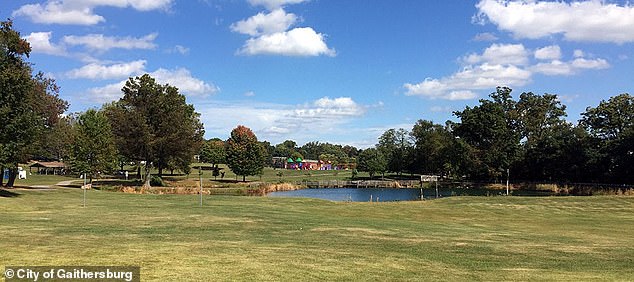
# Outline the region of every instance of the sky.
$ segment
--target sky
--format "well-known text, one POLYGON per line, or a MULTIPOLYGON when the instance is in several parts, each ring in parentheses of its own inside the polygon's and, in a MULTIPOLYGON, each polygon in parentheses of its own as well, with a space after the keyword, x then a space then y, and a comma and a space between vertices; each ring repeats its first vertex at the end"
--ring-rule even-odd
POLYGON ((13 18, 15 28, 32 46, 30 60, 34 69, 56 79, 61 97, 70 103, 69 112, 81 112, 122 98, 121 87, 128 78, 148 73, 160 83, 176 86, 201 115, 207 138, 228 138, 230 131, 238 125, 250 127, 260 139, 276 144, 290 139, 301 145, 312 140, 365 148, 373 146, 384 131, 391 128, 411 129, 416 120, 423 119, 443 124, 447 120, 456 120, 452 112, 476 105, 498 86, 509 86, 516 99, 523 92, 557 94, 567 107, 568 120, 575 123, 586 108, 621 93, 632 93, 634 62, 634 5, 626 1, 451 0, 439 1, 393 0, 354 1, 313 0, 0 0, 0 19, 13 18))

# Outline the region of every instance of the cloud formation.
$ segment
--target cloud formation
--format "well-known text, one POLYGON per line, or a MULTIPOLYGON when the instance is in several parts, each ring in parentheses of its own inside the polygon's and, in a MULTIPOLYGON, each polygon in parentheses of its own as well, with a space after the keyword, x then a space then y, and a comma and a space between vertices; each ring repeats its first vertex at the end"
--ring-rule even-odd
POLYGON ((266 14, 261 12, 256 15, 244 20, 235 23, 230 26, 232 31, 253 36, 259 36, 265 34, 269 34, 283 32, 287 30, 297 22, 298 18, 294 13, 286 13, 283 9, 279 8, 266 14))
POLYGON ((482 0, 476 4, 478 13, 474 22, 483 24, 488 21, 495 25, 501 30, 508 31, 518 38, 538 39, 555 35, 562 35, 564 39, 571 41, 590 42, 607 42, 620 44, 634 41, 634 6, 627 4, 621 5, 604 1, 576 1, 570 2, 556 1, 482 0))
POLYGON ((89 64, 77 69, 74 69, 66 73, 66 76, 73 79, 88 79, 97 80, 118 79, 125 78, 142 73, 145 70, 146 60, 138 60, 130 62, 106 65, 95 63, 89 64))
POLYGON ((85 25, 94 25, 106 21, 104 17, 95 13, 94 8, 108 6, 109 7, 126 8, 130 7, 138 11, 163 10, 168 10, 172 3, 172 0, 91 0, 49 0, 44 4, 31 4, 23 5, 12 13, 13 17, 23 16, 28 18, 35 23, 50 24, 85 25))
POLYGON ((52 32, 33 32, 28 35, 23 37, 23 38, 27 40, 31 46, 32 52, 36 53, 40 53, 52 55, 62 56, 66 55, 66 51, 64 47, 51 42, 52 32))
POLYGON ((255 6, 262 5, 266 7, 270 10, 268 13, 262 12, 248 18, 232 24, 229 28, 234 32, 251 36, 240 49, 235 54, 249 56, 260 55, 301 56, 318 56, 322 55, 331 56, 336 56, 335 50, 328 47, 325 41, 325 35, 318 33, 311 27, 303 27, 291 28, 301 19, 293 13, 288 13, 281 7, 287 4, 293 4, 305 2, 301 0, 281 0, 276 1, 266 0, 253 0, 249 2, 255 6))
POLYGON ((305 27, 303 28, 295 28, 289 31, 263 35, 262 36, 248 39, 244 45, 237 53, 241 55, 272 55, 295 56, 320 56, 318 55, 336 56, 335 50, 328 48, 324 40, 324 35, 315 32, 311 27, 305 27))
POLYGON ((227 103, 215 102, 200 108, 201 117, 207 131, 219 135, 224 135, 237 125, 242 124, 251 128, 257 133, 259 138, 270 141, 279 139, 298 138, 318 138, 329 132, 340 130, 339 126, 346 124, 356 118, 363 116, 367 111, 367 106, 360 105, 349 97, 339 97, 335 98, 324 97, 302 105, 293 105, 262 103, 242 102, 235 102, 227 103))
POLYGON ((584 58, 582 52, 576 50, 572 61, 561 61, 561 48, 556 45, 547 46, 533 51, 528 50, 521 44, 492 44, 480 54, 473 54, 463 57, 460 61, 465 64, 462 69, 452 75, 441 78, 427 78, 419 83, 405 83, 406 95, 426 97, 432 99, 463 100, 477 98, 476 90, 490 89, 500 86, 514 87, 527 85, 536 73, 552 76, 557 75, 572 75, 584 70, 597 70, 609 68, 610 64, 604 59, 594 59, 584 58), (530 59, 532 54, 535 60, 530 59))
POLYGON ((71 35, 63 37, 63 42, 68 45, 76 45, 83 46, 91 50, 104 51, 117 48, 130 50, 133 49, 153 49, 157 47, 154 41, 158 35, 158 33, 153 33, 137 38, 128 36, 124 37, 108 36, 101 34, 90 34, 81 36, 71 35))
MULTIPOLYGON (((168 69, 159 68, 155 71, 148 74, 156 79, 157 83, 162 84, 168 84, 177 87, 180 93, 190 97, 204 97, 215 94, 221 90, 218 87, 211 83, 206 82, 197 78, 193 77, 189 70, 184 68, 168 69)), ((90 97, 86 97, 87 100, 103 103, 115 101, 124 95, 121 90, 128 79, 115 83, 101 87, 97 87, 89 89, 90 97)))

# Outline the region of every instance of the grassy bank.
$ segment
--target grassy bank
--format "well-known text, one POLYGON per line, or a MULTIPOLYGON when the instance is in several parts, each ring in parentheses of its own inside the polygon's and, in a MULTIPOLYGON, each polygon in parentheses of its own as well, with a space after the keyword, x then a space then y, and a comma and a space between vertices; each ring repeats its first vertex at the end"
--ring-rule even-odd
POLYGON ((198 207, 197 195, 145 195, 88 191, 88 208, 81 208, 81 190, 60 189, 56 191, 11 191, 18 197, 0 197, 0 265, 141 265, 143 280, 452 280, 628 280, 634 277, 633 261, 634 247, 634 197, 456 197, 424 202, 372 203, 339 203, 308 199, 206 196, 203 207, 198 207))

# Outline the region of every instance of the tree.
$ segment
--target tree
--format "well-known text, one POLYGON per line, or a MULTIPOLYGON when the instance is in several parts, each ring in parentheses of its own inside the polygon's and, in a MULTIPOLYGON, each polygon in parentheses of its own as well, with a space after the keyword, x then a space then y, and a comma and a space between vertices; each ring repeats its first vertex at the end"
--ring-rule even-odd
POLYGON ((383 176, 387 169, 388 162, 382 151, 375 148, 368 148, 360 153, 358 157, 358 169, 362 171, 368 172, 371 178, 377 173, 379 173, 383 176))
POLYGON ((234 173, 243 177, 243 182, 246 181, 246 176, 261 174, 264 166, 264 149, 258 141, 254 133, 247 127, 241 125, 232 130, 230 138, 226 142, 226 150, 227 164, 234 173))
POLYGON ((516 110, 518 118, 518 129, 521 135, 521 155, 515 173, 524 179, 537 181, 548 180, 568 180, 573 175, 579 175, 578 170, 582 168, 579 157, 585 155, 579 150, 581 147, 578 141, 582 138, 570 123, 566 122, 566 108, 559 100, 556 95, 549 94, 537 95, 530 92, 521 94, 516 106, 516 110))
POLYGON ((118 160, 116 147, 109 121, 103 112, 91 109, 78 116, 77 122, 74 128, 75 134, 75 140, 72 146, 70 162, 72 171, 83 173, 90 178, 91 184, 94 177, 101 172, 108 172, 116 169, 118 160))
POLYGON ((414 140, 414 160, 413 171, 420 173, 440 173, 445 172, 445 169, 450 168, 450 161, 448 157, 448 151, 454 140, 453 135, 444 126, 425 120, 419 120, 414 126, 410 134, 414 140))
POLYGON ((582 115, 580 123, 588 132, 590 136, 590 141, 594 146, 591 145, 589 153, 591 156, 589 166, 596 172, 601 171, 599 180, 613 182, 634 183, 634 97, 626 93, 612 97, 607 101, 601 101, 596 108, 588 107, 582 115))
POLYGON ((200 161, 204 163, 211 163, 213 167, 221 163, 225 162, 226 157, 225 148, 225 142, 219 139, 211 139, 203 143, 199 156, 200 154, 200 161))
POLYGON ((387 166, 387 170, 390 171, 395 172, 400 175, 404 170, 410 167, 411 159, 412 144, 409 132, 402 128, 400 129, 390 129, 383 133, 379 138, 379 142, 376 147, 386 158, 388 163, 387 166))
POLYGON ((20 37, 19 32, 13 30, 13 22, 4 20, 0 25, 0 159, 0 171, 9 168, 10 174, 7 186, 12 188, 17 174, 17 163, 28 161, 37 149, 37 143, 46 129, 52 127, 58 120, 60 116, 67 108, 69 104, 58 97, 58 88, 53 79, 46 78, 41 72, 32 77, 32 70, 29 63, 24 60, 29 56, 31 49, 29 43, 20 37))
POLYGON ((170 165, 178 167, 184 171, 189 171, 189 166, 194 155, 199 152, 204 132, 199 116, 192 105, 186 103, 186 97, 179 93, 177 88, 168 84, 160 85, 150 75, 146 74, 140 77, 130 78, 122 89, 124 96, 118 101, 106 107, 106 112, 109 118, 120 151, 127 159, 145 163, 146 170, 144 187, 150 187, 150 174, 152 167, 156 167, 161 177, 162 171, 170 165))
POLYGON ((476 159, 472 163, 478 166, 471 169, 472 177, 483 179, 498 179, 517 160, 519 153, 520 134, 518 128, 518 118, 515 106, 516 102, 512 100, 510 87, 498 87, 496 91, 490 95, 491 100, 480 99, 480 105, 472 107, 467 107, 462 111, 453 112, 461 121, 453 125, 454 135, 460 138, 474 150, 476 159))
POLYGON ((75 140, 73 125, 75 121, 72 116, 61 117, 61 119, 51 127, 46 129, 39 141, 39 149, 37 153, 40 156, 46 159, 52 159, 62 161, 68 159, 71 153, 70 151, 75 140))

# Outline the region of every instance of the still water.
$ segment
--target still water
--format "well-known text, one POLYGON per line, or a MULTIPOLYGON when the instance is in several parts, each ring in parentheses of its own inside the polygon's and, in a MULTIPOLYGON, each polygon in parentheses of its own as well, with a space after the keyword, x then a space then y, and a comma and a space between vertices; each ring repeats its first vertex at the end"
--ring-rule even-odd
POLYGON ((420 189, 399 189, 377 188, 320 188, 318 189, 306 189, 290 191, 285 191, 273 192, 268 194, 269 197, 294 197, 315 198, 336 201, 351 201, 357 202, 370 201, 371 197, 373 201, 386 201, 403 201, 420 200, 420 189))
MULTIPOLYGON (((382 202, 389 201, 407 201, 420 200, 421 196, 421 192, 420 188, 401 189, 387 188, 317 188, 315 189, 305 189, 301 190, 273 192, 268 194, 269 197, 294 197, 315 198, 336 201, 350 201, 357 202, 378 201, 382 202)), ((438 197, 463 196, 485 196, 502 195, 506 192, 501 190, 481 189, 460 189, 440 188, 438 191, 438 197)), ((510 192, 516 196, 551 196, 553 192, 543 191, 528 191, 517 190, 510 192)), ((426 199, 432 199, 436 197, 436 189, 423 189, 423 197, 426 199)))

